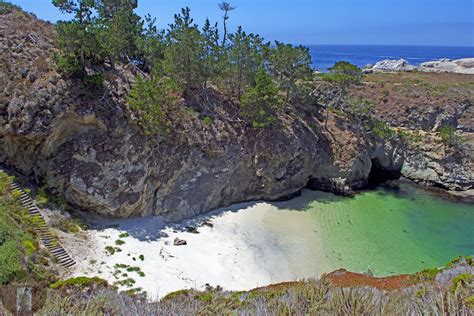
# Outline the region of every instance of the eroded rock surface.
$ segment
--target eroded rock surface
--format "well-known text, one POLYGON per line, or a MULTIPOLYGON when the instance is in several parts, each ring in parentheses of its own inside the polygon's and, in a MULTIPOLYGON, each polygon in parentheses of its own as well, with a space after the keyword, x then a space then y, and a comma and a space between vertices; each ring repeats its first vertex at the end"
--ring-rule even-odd
MULTIPOLYGON (((278 113, 280 126, 269 129, 254 129, 241 119, 238 106, 211 91, 196 92, 193 99, 183 100, 173 120, 174 130, 168 137, 147 136, 137 124, 125 101, 128 91, 135 80, 136 74, 131 66, 114 70, 106 69, 105 89, 99 93, 91 93, 80 80, 63 78, 56 70, 53 61, 55 33, 53 26, 27 15, 12 14, 0 15, 0 52, 2 89, 0 93, 0 162, 13 167, 45 184, 68 201, 86 210, 113 217, 161 215, 170 220, 177 220, 234 203, 256 199, 274 199, 293 194, 305 186, 340 193, 349 193, 366 185, 374 162, 385 171, 396 173, 406 167, 407 152, 403 143, 396 137, 386 140, 371 134, 358 135, 356 125, 347 118, 329 113, 328 130, 324 127, 325 113, 318 106, 292 108, 278 113), (203 117, 212 117, 212 124, 206 124, 203 117)), ((467 180, 454 179, 453 188, 466 190, 472 186, 472 172, 465 171, 467 180)), ((455 169, 459 167, 459 159, 451 162, 455 169)), ((445 163, 440 161, 441 168, 447 168, 445 163)), ((469 120, 464 126, 472 127, 469 120)))

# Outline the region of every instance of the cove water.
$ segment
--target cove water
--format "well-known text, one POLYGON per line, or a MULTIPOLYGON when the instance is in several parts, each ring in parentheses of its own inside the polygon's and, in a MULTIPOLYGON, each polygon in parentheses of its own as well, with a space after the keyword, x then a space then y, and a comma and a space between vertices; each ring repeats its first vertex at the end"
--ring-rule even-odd
POLYGON ((301 276, 317 275, 340 268, 360 273, 370 271, 377 276, 383 276, 421 271, 426 268, 440 267, 459 255, 474 255, 474 205, 442 199, 427 193, 413 186, 402 184, 396 189, 383 187, 359 194, 351 198, 341 197, 326 193, 305 191, 302 196, 288 202, 274 203, 275 209, 266 213, 264 220, 267 230, 276 236, 282 253, 296 275, 301 276))

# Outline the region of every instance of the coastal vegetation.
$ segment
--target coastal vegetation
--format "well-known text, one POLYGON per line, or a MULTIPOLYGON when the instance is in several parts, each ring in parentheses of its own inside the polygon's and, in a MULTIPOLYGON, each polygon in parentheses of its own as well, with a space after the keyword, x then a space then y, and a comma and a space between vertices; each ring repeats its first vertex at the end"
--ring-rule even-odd
MULTIPOLYGON (((318 280, 282 283, 246 291, 229 292, 217 287, 208 287, 205 291, 183 290, 171 293, 158 302, 149 302, 134 289, 119 293, 105 281, 98 278, 79 277, 51 284, 49 298, 39 312, 46 314, 92 314, 96 315, 113 314, 165 315, 174 314, 186 315, 231 314, 286 315, 324 314, 369 315, 414 314, 419 313, 461 315, 468 315, 474 310, 473 293, 474 278, 468 274, 460 274, 444 285, 433 281, 436 275, 455 267, 460 267, 458 262, 456 266, 437 269, 430 279, 422 278, 423 273, 378 279, 368 276, 352 274, 342 271, 324 276, 318 280)), ((132 286, 134 282, 130 278, 124 280, 132 286)), ((125 265, 120 268, 131 268, 125 265)))
MULTIPOLYGON (((218 6, 224 13, 222 25, 208 21, 201 27, 195 24, 189 7, 178 13, 168 29, 160 30, 151 16, 141 17, 136 14, 137 0, 53 0, 54 5, 73 18, 69 21, 59 22, 56 26, 35 20, 21 32, 7 35, 12 53, 1 61, 15 60, 0 79, 9 87, 0 93, 9 111, 2 111, 2 161, 21 170, 29 170, 42 187, 24 191, 34 195, 39 206, 69 210, 66 201, 50 194, 53 190, 88 211, 105 211, 107 216, 168 215, 175 220, 249 198, 277 198, 281 192, 295 192, 306 185, 343 194, 361 188, 373 172, 399 172, 402 160, 389 154, 399 150, 404 160, 404 176, 439 186, 445 183, 458 192, 471 188, 471 173, 457 167, 470 165, 459 157, 464 149, 466 131, 470 131, 469 103, 472 98, 473 84, 465 77, 443 74, 400 73, 363 75, 361 69, 347 62, 338 62, 325 74, 317 74, 310 68, 311 58, 306 48, 277 42, 268 44, 260 35, 248 33, 241 27, 231 31, 228 24, 235 7, 225 2, 218 6), (40 23, 48 32, 31 32, 40 23), (171 140, 156 147, 155 139, 171 140), (152 198, 155 209, 143 206, 152 198), (400 140, 411 147, 407 152, 400 140), (55 60, 50 68, 46 60, 55 60)), ((184 290, 170 294, 159 302, 147 303, 140 282, 154 273, 143 267, 155 260, 159 253, 141 249, 131 250, 136 241, 135 233, 121 231, 98 249, 104 258, 86 258, 86 268, 106 277, 107 259, 124 260, 110 265, 114 279, 106 281, 98 278, 80 277, 57 282, 56 263, 41 244, 33 229, 34 222, 20 206, 18 195, 8 189, 9 178, 0 174, 0 284, 4 286, 35 282, 52 291, 43 309, 44 314, 78 313, 93 314, 305 314, 440 313, 467 314, 474 308, 473 279, 467 267, 472 265, 472 257, 458 258, 443 268, 428 269, 411 276, 398 276, 407 283, 401 292, 375 286, 380 283, 367 275, 356 277, 368 282, 353 284, 335 282, 333 277, 278 285, 242 292, 230 292, 208 286, 206 291, 184 290), (462 265, 464 270, 445 283, 439 283, 440 275, 462 265)), ((386 204, 375 209, 396 231, 385 235, 393 246, 393 238, 418 241, 425 225, 410 229, 388 220, 397 209, 386 209, 386 204)), ((77 243, 84 228, 80 220, 66 216, 50 223, 77 243)), ((14 6, 0 1, 0 14, 10 14, 4 19, 16 26, 31 18, 14 6)), ((347 226, 361 228, 354 218, 333 222, 342 243, 347 244, 347 226)), ((335 251, 339 266, 347 266, 352 259, 335 251)), ((450 213, 450 217, 458 228, 470 224, 450 213)), ((459 247, 446 243, 450 256, 459 254, 459 247)), ((427 210, 417 206, 414 224, 427 210)), ((363 214, 371 214, 371 208, 363 204, 363 214)), ((387 267, 396 261, 386 255, 387 267)), ((417 259, 423 268, 433 265, 417 259)), ((405 251, 411 246, 407 242, 401 245, 405 251)), ((367 225, 382 226, 363 219, 367 225)), ((454 232, 461 236, 465 230, 458 229, 454 232)), ((389 195, 381 193, 385 203, 389 195)), ((444 230, 449 220, 443 219, 444 230)))
POLYGON ((219 34, 219 25, 207 20, 201 30, 194 22, 189 8, 183 8, 166 30, 159 30, 155 24, 155 19, 149 16, 143 19, 136 14, 137 1, 92 1, 78 0, 74 1, 54 0, 53 4, 63 12, 71 14, 72 20, 57 23, 59 53, 55 56, 57 66, 65 75, 82 78, 86 86, 93 90, 102 89, 104 65, 114 69, 119 65, 133 65, 140 74, 129 95, 128 102, 137 115, 137 121, 149 135, 167 136, 173 127, 172 117, 177 111, 184 111, 178 100, 211 88, 242 104, 242 115, 255 128, 267 127, 274 124, 276 119, 274 113, 283 107, 308 99, 312 80, 311 59, 308 49, 302 46, 294 46, 277 42, 273 46, 257 34, 245 32, 240 25, 234 33, 227 29, 227 22, 234 7, 227 3, 222 3, 218 6, 224 11, 224 35, 219 34))
POLYGON ((14 282, 23 282, 27 281, 32 282, 47 283, 54 278, 47 268, 51 264, 51 260, 48 254, 39 248, 39 240, 34 231, 34 221, 27 215, 27 211, 20 207, 19 196, 10 191, 9 185, 12 179, 6 174, 0 171, 0 285, 5 285, 14 282))

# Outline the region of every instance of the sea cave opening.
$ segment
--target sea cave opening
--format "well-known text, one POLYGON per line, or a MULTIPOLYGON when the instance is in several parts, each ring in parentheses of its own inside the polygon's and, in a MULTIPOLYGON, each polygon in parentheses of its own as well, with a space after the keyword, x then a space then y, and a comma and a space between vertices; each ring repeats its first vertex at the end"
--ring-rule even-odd
POLYGON ((369 173, 368 180, 368 186, 376 186, 390 180, 395 180, 401 177, 401 169, 388 169, 382 166, 378 158, 375 158, 371 160, 372 165, 369 173))

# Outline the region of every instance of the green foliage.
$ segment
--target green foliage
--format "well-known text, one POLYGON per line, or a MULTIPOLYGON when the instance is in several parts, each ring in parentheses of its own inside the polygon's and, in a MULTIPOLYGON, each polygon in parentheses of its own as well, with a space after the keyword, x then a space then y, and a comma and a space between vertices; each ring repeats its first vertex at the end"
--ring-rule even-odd
POLYGON ((152 18, 150 15, 145 16, 144 24, 147 25, 143 28, 141 36, 137 40, 137 45, 140 56, 139 59, 142 64, 144 69, 151 73, 153 75, 157 73, 161 74, 161 67, 160 62, 164 59, 165 41, 165 33, 163 30, 159 30, 156 26, 156 18, 152 18))
POLYGON ((140 254, 142 255, 139 255, 139 259, 142 261, 144 261, 145 258, 144 255, 140 254))
POLYGON ((78 76, 82 76, 84 67, 82 63, 77 59, 74 57, 69 56, 65 55, 62 53, 55 53, 53 57, 54 60, 57 68, 61 73, 67 76, 73 77, 78 76))
POLYGON ((359 83, 362 75, 361 69, 354 65, 348 62, 341 61, 334 64, 330 69, 329 67, 330 73, 324 75, 322 79, 342 88, 344 91, 349 85, 359 83))
POLYGON ((419 271, 416 275, 416 278, 420 280, 434 280, 438 273, 442 271, 441 270, 437 268, 428 268, 430 269, 425 269, 420 272, 419 271))
POLYGON ((208 116, 205 116, 203 119, 203 123, 207 126, 211 126, 213 122, 212 118, 208 116))
POLYGON ((127 278, 123 280, 121 280, 114 282, 114 285, 119 286, 125 286, 130 288, 133 287, 136 282, 133 278, 127 278))
POLYGON ((78 233, 80 231, 80 227, 74 220, 66 218, 64 218, 60 220, 58 227, 61 231, 74 234, 78 233))
POLYGON ((455 258, 446 264, 447 267, 453 267, 464 259, 468 265, 474 266, 474 261, 473 256, 460 256, 455 258))
POLYGON ((88 277, 83 276, 81 277, 72 278, 65 280, 59 281, 51 284, 50 286, 52 289, 56 289, 65 287, 69 287, 73 286, 76 287, 84 288, 92 286, 100 286, 105 287, 108 285, 107 281, 97 277, 90 278, 88 277))
POLYGON ((286 95, 286 101, 296 101, 301 94, 298 88, 297 83, 298 80, 307 81, 311 79, 312 70, 311 67, 311 58, 308 48, 302 46, 294 47, 289 44, 284 44, 277 41, 275 48, 271 50, 269 59, 270 63, 270 70, 272 74, 276 79, 281 89, 286 95))
POLYGON ((20 10, 22 9, 18 6, 11 3, 7 1, 1 0, 0 3, 0 15, 5 14, 7 14, 13 11, 14 10, 20 10))
POLYGON ((468 297, 465 300, 466 306, 471 309, 474 309, 474 295, 472 295, 468 297))
POLYGON ((12 280, 15 276, 19 274, 23 269, 20 262, 21 254, 19 250, 17 241, 13 240, 10 240, 3 243, 0 247, 0 284, 5 284, 12 280))
POLYGON ((118 247, 107 246, 106 245, 105 250, 108 256, 109 255, 113 255, 117 252, 121 252, 122 250, 118 247))
POLYGON ((33 230, 33 221, 29 216, 27 212, 21 208, 18 199, 19 191, 10 192, 9 188, 12 178, 0 171, 0 285, 7 284, 13 281, 20 281, 26 278, 32 280, 39 281, 48 276, 42 264, 31 264, 29 257, 34 255, 41 263, 45 258, 38 252, 37 245, 37 239, 29 232, 33 230))
POLYGON ((183 8, 180 14, 176 14, 174 18, 174 23, 170 25, 166 38, 167 45, 165 51, 165 57, 162 65, 166 75, 171 78, 180 85, 186 94, 191 89, 201 87, 205 80, 204 76, 206 72, 201 58, 205 55, 203 43, 204 39, 196 24, 193 24, 193 20, 190 15, 190 8, 183 8))
POLYGON ((452 280, 451 291, 454 295, 457 292, 460 287, 463 287, 474 282, 474 276, 473 274, 463 273, 465 274, 460 274, 455 277, 452 280))
POLYGON ((441 138, 442 143, 449 146, 459 146, 463 144, 464 140, 461 136, 456 133, 457 131, 455 127, 449 126, 443 126, 439 128, 438 128, 437 132, 441 138))
POLYGON ((115 244, 119 246, 125 244, 125 241, 124 241, 120 239, 119 239, 115 241, 115 244))
POLYGON ((101 73, 95 73, 97 74, 86 75, 84 79, 85 86, 88 88, 92 91, 96 91, 103 87, 104 75, 101 73))
POLYGON ((28 239, 24 239, 22 242, 23 248, 26 256, 29 256, 33 254, 37 251, 37 248, 33 241, 34 240, 28 239))
POLYGON ((374 119, 369 122, 368 126, 371 131, 377 136, 382 138, 387 139, 393 136, 394 132, 392 128, 385 122, 380 120, 379 120, 374 119))
POLYGON ((64 55, 70 58, 77 58, 82 66, 84 66, 86 61, 86 57, 91 56, 99 46, 93 32, 91 32, 93 23, 93 12, 95 1, 93 0, 53 0, 52 2, 61 12, 73 15, 73 19, 67 22, 61 21, 57 23, 58 41, 59 47, 64 55))
POLYGON ((137 1, 131 0, 100 0, 95 2, 95 8, 99 13, 98 22, 94 23, 99 27, 94 28, 97 35, 98 41, 104 54, 108 56, 111 66, 115 67, 116 60, 118 59, 124 62, 135 59, 138 53, 139 40, 142 34, 143 24, 140 17, 133 11, 137 6, 137 1))
POLYGON ((219 35, 217 22, 213 27, 207 18, 202 30, 203 46, 203 54, 202 58, 203 62, 203 75, 204 87, 207 87, 209 81, 213 78, 215 78, 220 75, 222 64, 220 63, 222 50, 219 44, 219 35))
POLYGON ((262 69, 257 73, 255 85, 247 90, 242 97, 242 114, 250 120, 254 128, 260 128, 269 126, 277 121, 276 120, 275 111, 281 107, 282 102, 281 98, 278 94, 279 90, 275 83, 273 82, 271 77, 262 69))
POLYGON ((167 78, 145 80, 139 77, 131 90, 127 100, 131 108, 136 114, 139 124, 143 126, 145 131, 149 135, 155 135, 157 134, 162 136, 167 135, 170 131, 171 115, 177 102, 176 93, 177 88, 173 81, 167 78))
POLYGON ((129 237, 129 234, 126 232, 119 234, 119 238, 124 238, 129 237))
POLYGON ((46 192, 46 188, 47 187, 43 186, 39 188, 38 187, 37 193, 35 198, 38 205, 38 206, 43 207, 50 201, 46 192))
POLYGON ((21 240, 24 238, 25 234, 15 223, 11 215, 14 212, 19 212, 19 208, 17 203, 15 203, 15 199, 8 195, 8 189, 11 179, 4 173, 0 171, 0 284, 6 284, 12 280, 23 271, 21 260, 22 254, 20 250, 22 247, 21 240))
POLYGON ((398 132, 398 136, 404 141, 408 144, 412 144, 420 142, 422 139, 422 137, 419 131, 409 131, 409 132, 399 129, 398 132))
POLYGON ((346 75, 350 77, 359 78, 361 77, 362 73, 361 69, 355 65, 345 61, 340 61, 335 63, 332 67, 328 69, 331 73, 335 73, 342 74, 346 75))
POLYGON ((238 27, 237 31, 229 36, 230 45, 225 52, 225 59, 226 65, 223 74, 225 84, 231 88, 231 91, 240 101, 243 91, 255 83, 257 73, 262 69, 264 52, 268 50, 269 44, 265 44, 260 36, 253 34, 248 34, 240 27, 238 27))

